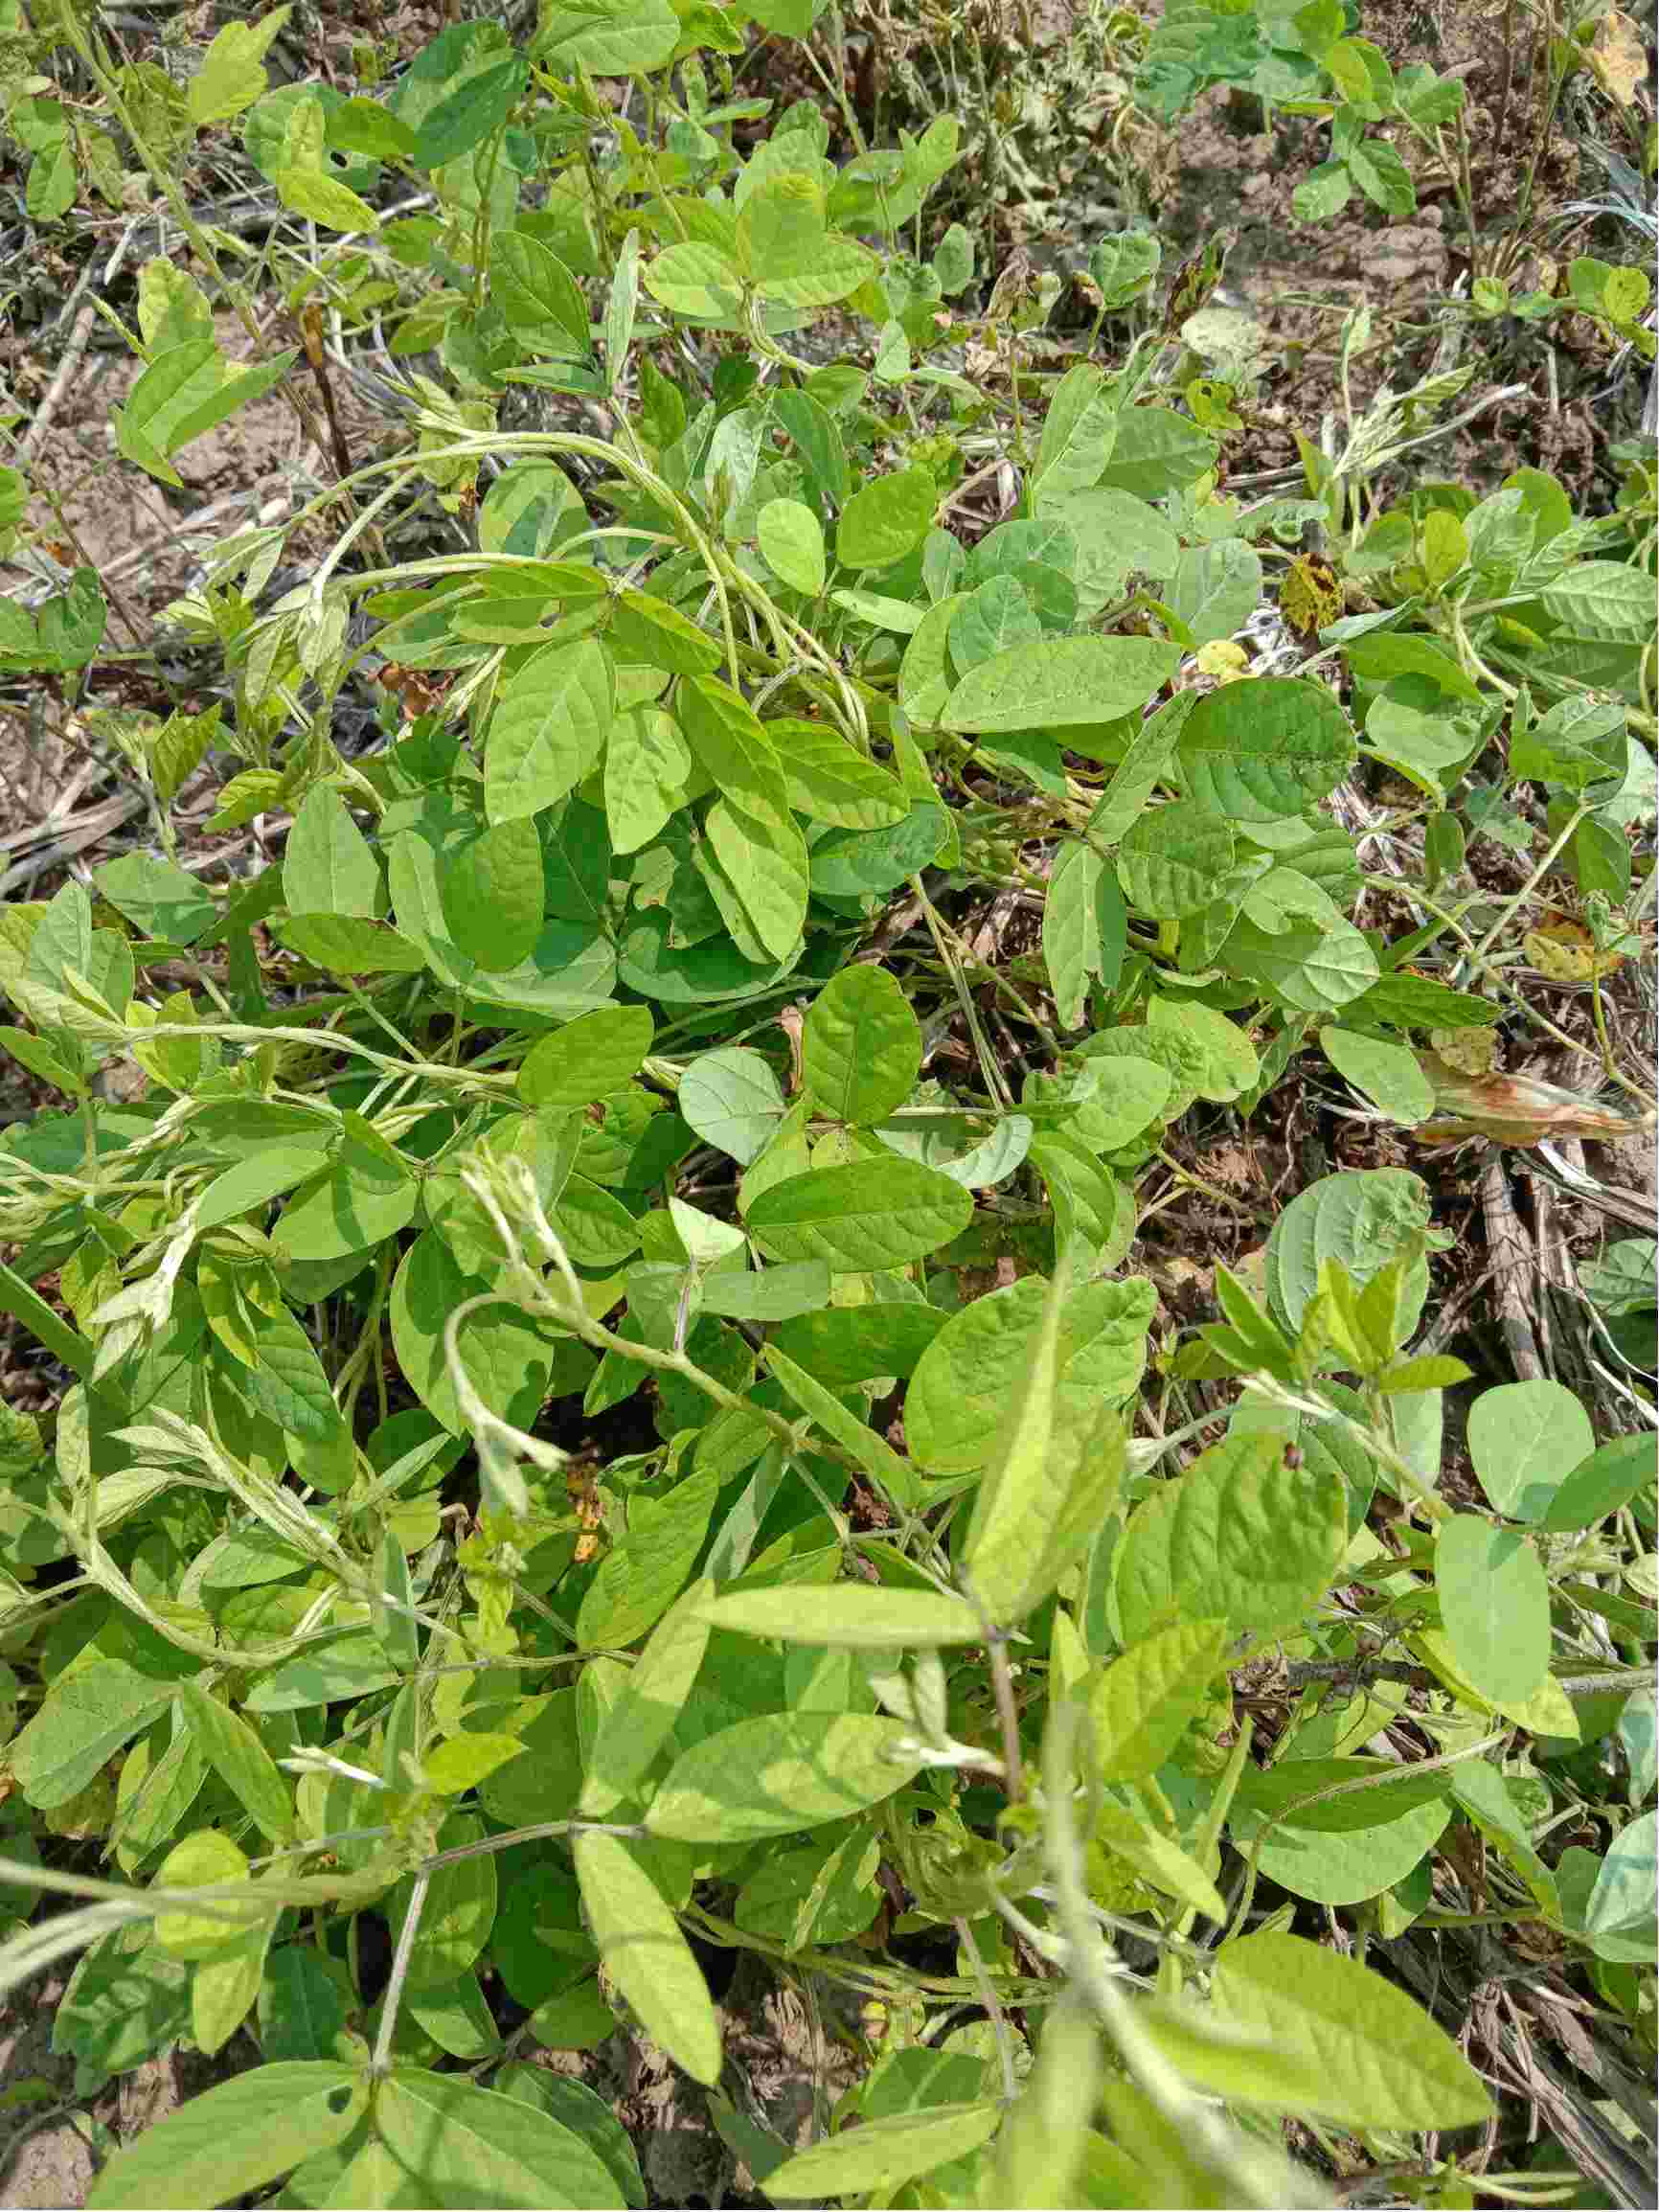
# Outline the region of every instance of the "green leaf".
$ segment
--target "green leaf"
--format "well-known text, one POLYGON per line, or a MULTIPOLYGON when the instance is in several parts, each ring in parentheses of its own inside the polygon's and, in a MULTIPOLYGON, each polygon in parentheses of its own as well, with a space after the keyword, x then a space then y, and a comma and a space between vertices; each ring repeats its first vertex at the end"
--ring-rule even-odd
POLYGON ((587 356, 591 339, 586 304, 575 278, 552 251, 538 239, 514 230, 494 234, 489 246, 489 284, 491 299, 500 308, 514 335, 533 352, 578 359, 587 356))
POLYGON ((794 309, 825 307, 849 297, 875 275, 877 265, 871 254, 853 239, 832 232, 809 247, 800 248, 771 263, 755 285, 757 299, 794 309))
POLYGON ((715 639, 668 603, 648 593, 625 586, 613 592, 607 640, 619 662, 628 666, 641 665, 680 674, 707 674, 719 664, 720 648, 715 639))
POLYGON ((1166 1832, 1148 1818, 1132 1813, 1107 1796, 1097 1808, 1090 1855, 1091 1866, 1106 1865, 1109 1881, 1122 1878, 1113 1862, 1121 1859, 1146 1883, 1221 1925, 1228 1909, 1204 1868, 1166 1832))
POLYGON ((811 848, 809 878, 811 890, 830 898, 854 899, 890 892, 934 860, 950 828, 945 809, 931 802, 916 802, 901 821, 874 831, 832 830, 811 848))
POLYGON ((742 304, 742 276, 732 258, 713 243, 692 240, 671 244, 659 253, 644 273, 644 285, 659 303, 674 314, 693 321, 730 323, 739 316, 742 304))
POLYGON ((496 825, 537 813, 576 787, 598 764, 612 720, 614 694, 611 667, 600 645, 590 637, 569 644, 554 644, 536 650, 504 685, 490 719, 486 747, 484 791, 489 820, 496 825))
POLYGON ((120 1660, 101 1659, 53 1686, 36 1713, 9 1747, 9 1767, 27 1802, 45 1812, 75 1797, 92 1782, 110 1758, 170 1705, 177 1685, 139 1673, 120 1660))
POLYGON ((1095 487, 1112 455, 1119 421, 1115 397, 1102 371, 1089 362, 1076 362, 1062 376, 1050 399, 1030 488, 1034 500, 1095 487))
POLYGON ((793 821, 760 817, 728 798, 716 800, 704 819, 704 834, 721 874, 756 935, 759 950, 777 960, 788 959, 799 945, 808 899, 808 861, 805 839, 793 821))
POLYGON ((699 1055, 683 1073, 676 1101, 681 1116, 701 1139, 746 1166, 755 1159, 777 1129, 784 1113, 784 1103, 776 1074, 761 1054, 745 1047, 726 1047, 699 1055))
POLYGON ((692 756, 673 718, 659 708, 642 707, 620 714, 611 726, 603 764, 605 812, 614 852, 619 855, 634 853, 656 837, 674 811, 683 804, 693 770, 692 756))
POLYGON ((1140 817, 1156 785, 1166 778, 1181 730, 1197 701, 1197 694, 1183 691, 1136 728, 1129 744, 1095 810, 1088 826, 1092 841, 1099 845, 1115 845, 1140 817))
MULTIPOLYGON (((344 100, 340 105, 330 110, 326 118, 325 144, 329 150, 364 156, 374 161, 409 161, 415 153, 416 140, 414 131, 385 106, 370 97, 358 96, 344 100)), ((262 20, 261 30, 271 18, 262 20)))
POLYGON ((868 1930, 880 1910, 881 1895, 875 1881, 881 1854, 880 1838, 872 1827, 861 1822, 839 1836, 832 1829, 807 1846, 767 1852, 746 1881, 731 1911, 738 1927, 783 1944, 788 1950, 846 1941, 868 1930))
POLYGON ((631 2139, 605 2100, 584 2084, 529 2063, 506 2065, 495 2076, 493 2087, 502 2094, 539 2109, 580 2137, 589 2151, 603 2162, 622 2193, 623 2203, 643 2210, 647 2203, 647 2193, 631 2139))
MULTIPOLYGON (((988 1464, 1004 1419, 1034 1357, 1048 1288, 1040 1278, 1029 1277, 973 1301, 948 1320, 920 1357, 905 1402, 906 1432, 912 1456, 934 1473, 972 1472, 988 1464)), ((1057 1425, 1063 1432, 1091 1425, 1102 1403, 1120 1403, 1135 1389, 1144 1369, 1148 1329, 1156 1301, 1150 1283, 1137 1279, 1082 1284, 1071 1288, 1062 1307, 1057 1348, 1057 1425)))
POLYGON ((1336 1570, 1347 1537, 1346 1499, 1319 1470, 1285 1466, 1282 1439, 1247 1433, 1229 1437, 1203 1452, 1182 1475, 1164 1482, 1134 1511, 1116 1555, 1119 1609, 1125 1640, 1132 1643, 1173 1617, 1224 1618, 1231 1631, 1272 1637, 1294 1629, 1324 1593, 1336 1570))
POLYGON ((923 467, 912 467, 876 479, 852 494, 842 510, 836 537, 835 558, 842 566, 856 569, 886 569, 903 559, 921 544, 931 524, 939 494, 933 476, 923 467))
POLYGON ((764 559, 784 583, 809 597, 815 597, 824 589, 827 568, 823 533, 816 514, 800 501, 777 497, 761 507, 757 523, 758 543, 764 559))
POLYGON ((897 1157, 889 1161, 859 1161, 787 1178, 761 1193, 748 1211, 749 1229, 767 1256, 786 1261, 822 1260, 835 1271, 859 1272, 900 1266, 947 1243, 966 1228, 974 1211, 971 1194, 939 1172, 897 1157))
POLYGON ((921 1764, 907 1724, 883 1717, 844 1712, 762 1713, 708 1736, 677 1760, 653 1797, 645 1824, 653 1835, 688 1841, 739 1841, 808 1828, 865 1810, 890 1795, 913 1777, 921 1764))
POLYGON ((267 2063, 327 2059, 334 2052, 335 2041, 347 2020, 346 1998, 340 1981, 325 1967, 321 1954, 308 1943, 294 1942, 278 1950, 265 1960, 259 2000, 260 2045, 267 2063))
POLYGON ((1352 1904, 1377 1895, 1403 1880, 1433 1847, 1452 1815, 1443 1775, 1412 1776, 1393 1761, 1293 1759, 1261 1773, 1246 1768, 1230 1819, 1233 1843, 1257 1857, 1261 1874, 1293 1894, 1330 1905, 1352 1904), (1363 1780, 1374 1785, 1305 1806, 1300 1803, 1336 1783, 1363 1780), (1269 1816, 1286 1807, 1290 1813, 1260 1840, 1269 1816))
POLYGON ((337 792, 326 785, 317 785, 307 794, 289 832, 283 863, 283 898, 291 914, 351 916, 372 920, 385 910, 378 863, 337 792))
POLYGON ((369 1248, 397 1234, 414 1218, 420 1188, 399 1155, 349 1130, 337 1146, 324 1173, 288 1203, 276 1225, 275 1237, 294 1260, 312 1261, 335 1259, 369 1248))
POLYGON ((1299 221, 1313 223, 1326 220, 1341 211, 1351 197, 1349 171, 1345 162, 1329 160, 1316 165, 1296 185, 1292 194, 1292 211, 1299 221))
POLYGON ((1581 1461, 1563 1478, 1544 1510, 1541 1526, 1554 1531, 1587 1527, 1616 1511, 1655 1483, 1655 1440, 1649 1432, 1612 1439, 1581 1461))
POLYGON ((1212 1678, 1220 1671, 1229 1637, 1225 1620, 1197 1620, 1178 1623, 1140 1639, 1096 1676, 1088 1691, 1090 1716, 1095 1732, 1100 1777, 1106 1781, 1136 1781, 1153 1773, 1170 1758, 1189 1725, 1209 1700, 1212 1678))
POLYGON ((871 2120, 828 2138, 784 2160, 765 2177, 765 2192, 769 2197, 816 2201, 889 2191, 913 2178, 966 2156, 994 2136, 1004 2117, 1002 2105, 989 2102, 939 2106, 871 2120))
POLYGON ((588 1756, 580 1809, 586 1816, 602 1819, 619 1801, 631 1793, 669 1739, 693 1689, 711 1632, 706 1608, 715 1585, 705 1579, 686 1590, 654 1629, 616 1699, 605 1710, 588 1756))
POLYGON ((745 699, 724 683, 706 676, 680 683, 675 696, 680 725, 694 759, 716 789, 755 820, 786 832, 793 827, 783 770, 773 742, 745 699))
POLYGON ((920 1649, 982 1642, 986 1632, 979 1615, 964 1599, 942 1592, 841 1583, 818 1590, 788 1586, 736 1591, 704 1601, 700 1615, 713 1628, 785 1642, 850 1650, 920 1649))
POLYGON ((239 2029, 252 2008, 260 1992, 264 1961, 275 1925, 273 1920, 252 1927, 193 1969, 191 1990, 191 2036, 197 2049, 207 2056, 217 2054, 239 2029))
POLYGON ((640 275, 640 249, 638 229, 630 229, 620 250, 607 299, 604 326, 607 388, 614 394, 625 366, 632 336, 637 309, 640 275))
POLYGON ((291 1789, 258 1735, 243 1719, 190 1681, 177 1686, 192 1733, 200 1751, 246 1810, 268 1840, 279 1846, 294 1841, 297 1834, 291 1789))
MULTIPOLYGON (((500 127, 522 94, 528 72, 523 56, 499 50, 502 43, 498 30, 494 40, 474 39, 462 46, 456 57, 461 66, 448 68, 419 107, 408 96, 413 87, 404 87, 400 114, 415 129, 414 160, 419 167, 431 171, 460 159, 481 145, 500 127)), ((421 91, 428 91, 428 80, 420 82, 421 91)), ((443 54, 443 46, 435 41, 437 53, 443 54)))
POLYGON ((252 1403, 302 1441, 321 1443, 339 1435, 342 1421, 316 1352, 296 1317, 285 1310, 261 1315, 256 1346, 256 1366, 236 1378, 252 1403))
POLYGON ((1456 1666, 1479 1696, 1495 1704, 1518 1702, 1534 1695, 1547 1676, 1550 1646, 1549 1588, 1543 1563, 1531 1540, 1517 1532, 1497 1527, 1483 1516, 1467 1513, 1453 1515, 1441 1523, 1435 1539, 1436 1583, 1443 1623, 1456 1666))
POLYGON ((718 1470, 700 1465, 660 1500, 637 1500, 625 1538, 606 1554, 582 1599, 577 1617, 578 1637, 583 1648, 625 1648, 655 1625, 685 1585, 706 1539, 721 1477, 718 1470))
POLYGON ((1540 1906, 1554 1921, 1561 1918, 1561 1901, 1556 1877, 1533 1845, 1528 1820, 1516 1804, 1499 1768, 1483 1759, 1464 1761, 1450 1771, 1451 1792, 1460 1810, 1487 1840, 1507 1858, 1527 1883, 1540 1906))
POLYGON ((1261 592, 1262 566, 1256 549, 1237 538, 1223 538, 1186 550, 1165 593, 1166 602, 1186 627, 1195 647, 1232 636, 1244 626, 1257 607, 1261 592))
POLYGON ((1158 920, 1172 920, 1200 911, 1214 895, 1216 883, 1232 866, 1235 848, 1233 832, 1226 818, 1192 802, 1174 801, 1143 813, 1125 833, 1117 851, 1117 876, 1126 901, 1143 913, 1158 920))
POLYGON ((880 1297, 870 1306, 816 1311, 780 1329, 773 1341, 820 1379, 839 1388, 888 1374, 911 1376, 927 1346, 944 1326, 946 1317, 936 1308, 880 1297))
POLYGON ((580 66, 591 75, 624 77, 657 70, 671 59, 680 37, 680 22, 667 0, 583 0, 581 5, 562 5, 554 0, 542 9, 532 47, 533 55, 561 76, 574 77, 580 66))
POLYGON ((941 719, 946 729, 975 734, 1062 727, 1110 720, 1136 711, 1173 674, 1181 655, 1178 648, 1148 639, 1111 637, 1091 634, 1027 644, 1000 653, 969 672, 951 693, 941 719))
MULTIPOLYGON (((1285 1207, 1269 1235, 1264 1271, 1270 1308, 1276 1319, 1293 1335, 1300 1332, 1308 1302, 1318 1293, 1320 1269, 1329 1260, 1337 1260, 1360 1288, 1401 1253, 1430 1220, 1430 1195, 1420 1177, 1402 1169, 1346 1171, 1311 1183, 1285 1207)), ((1411 1296, 1416 1305, 1402 1315, 1401 1341, 1414 1326, 1428 1286, 1426 1262, 1413 1269, 1411 1296)))
POLYGON ((1434 1107, 1435 1092, 1412 1050, 1331 1025, 1320 1030, 1320 1043, 1331 1064, 1388 1118, 1409 1127, 1429 1117, 1434 1107))
POLYGON ((868 831, 902 822, 910 811, 910 802, 895 776, 857 751, 851 742, 827 725, 796 719, 782 719, 763 725, 776 751, 785 783, 788 807, 811 821, 868 831))
POLYGON ((1329 688, 1308 678, 1260 677, 1226 685, 1199 699, 1182 726, 1177 751, 1192 798, 1210 811, 1239 822, 1264 822, 1304 813, 1338 785, 1356 757, 1357 746, 1347 718, 1329 688))
POLYGON ((1213 467, 1216 451, 1215 441, 1187 417, 1159 406, 1135 406, 1120 411, 1117 438, 1112 453, 1097 482, 1102 488, 1126 492, 1142 500, 1154 500, 1195 482, 1213 467))
POLYGON ((884 1439, 876 1435, 860 1413, 851 1409, 775 1345, 767 1347, 767 1361, 793 1401, 815 1421, 824 1433, 843 1447, 888 1495, 904 1507, 920 1503, 920 1493, 914 1470, 884 1439))
POLYGON ((987 2201, 1018 2208, 1069 2204, 1080 2201, 1093 2125, 1098 2113, 1103 2066, 1100 2029, 1084 2004, 1070 1996, 1050 2009, 1043 2024, 1036 2063, 998 2139, 995 2174, 986 2193, 987 2201))
POLYGON ((95 871, 93 880, 102 897, 147 936, 184 946, 192 945, 218 920, 218 909, 196 877, 172 862, 152 855, 132 853, 104 863, 95 871))
POLYGON ((327 2062, 262 2064, 200 2095, 146 2129, 136 2140, 116 2151, 96 2179, 86 2201, 90 2212, 137 2212, 161 2203, 206 2212, 266 2186, 308 2157, 347 2138, 367 2106, 368 2083, 355 2067, 327 2062))
POLYGON ((398 932, 360 918, 320 913, 292 916, 276 924, 272 932, 280 942, 314 966, 339 974, 419 973, 428 965, 423 947, 398 932))
POLYGON ((379 217, 373 206, 335 176, 304 168, 288 167, 277 169, 272 178, 281 204, 288 210, 327 228, 344 233, 374 233, 379 228, 379 217))
POLYGON ((962 673, 1017 647, 1040 641, 1043 627, 1021 583, 1009 573, 992 576, 966 594, 958 595, 948 632, 949 655, 954 668, 962 673))
MULTIPOLYGON (((694 2079, 712 2087, 718 2081, 723 2058, 719 2023, 703 1976, 670 1906, 622 1837, 587 1831, 573 1837, 572 1847, 585 1912, 607 1972, 650 2038, 694 2079)), ((663 1802, 660 1790, 652 1811, 663 1802)))
MULTIPOLYGON (((486 1279, 466 1275, 439 1232, 429 1229, 417 1238, 399 1263, 390 1299, 392 1339, 403 1377, 423 1404, 451 1433, 462 1434, 466 1425, 445 1365, 444 1337, 448 1317, 463 1302, 490 1289, 486 1279)), ((457 1332, 458 1357, 468 1380, 490 1411, 521 1427, 533 1424, 543 1402, 553 1356, 548 1338, 519 1311, 503 1300, 471 1313, 457 1332)))
POLYGON ((1385 140, 1373 138, 1352 148, 1347 156, 1347 169, 1367 197, 1398 222, 1408 219, 1418 204, 1412 175, 1398 148, 1385 140))
POLYGON ((520 816, 497 822, 446 856, 442 878, 442 912, 453 944, 487 971, 501 972, 516 967, 533 954, 543 925, 545 885, 542 844, 534 823, 520 816))
POLYGON ((1468 1410, 1467 1442, 1470 1460, 1491 1505, 1507 1517, 1532 1523, 1548 1522, 1557 1486, 1596 1449, 1591 1420, 1575 1394, 1557 1382, 1536 1380, 1500 1386, 1481 1392, 1468 1410))
MULTIPOLYGON (((399 2066, 377 2087, 373 2123, 383 2148, 400 2170, 419 2183, 423 2203, 481 2202, 531 2212, 558 2207, 620 2207, 625 2201, 609 2166, 580 2136, 531 2104, 479 2087, 462 2077, 399 2066)), ((354 2189, 342 2188, 333 2201, 360 2203, 367 2200, 354 2189)))
POLYGON ((1638 568, 1610 560, 1592 559, 1577 562, 1539 592, 1540 603, 1547 615, 1571 636, 1631 644, 1646 642, 1652 635, 1651 607, 1645 579, 1638 568))
POLYGON ((1443 2030, 1406 1993, 1352 1959, 1295 1935, 1263 1931, 1225 1945, 1216 1956, 1207 2017, 1229 2041, 1209 2044, 1199 2085, 1215 2093, 1283 2111, 1310 2113, 1344 2128, 1422 2131, 1477 2125, 1491 2114, 1491 2101, 1477 2073, 1443 2030), (1236 2062, 1229 2064, 1233 2037, 1244 2042, 1236 2062))
POLYGON ((522 1754, 526 1747, 516 1737, 497 1732, 470 1732, 450 1738, 425 1754, 420 1763, 427 1786, 442 1795, 460 1795, 472 1789, 504 1765, 522 1754))
MULTIPOLYGON (((448 1984, 471 1970, 487 1943, 496 1915, 497 1892, 495 1854, 487 1852, 443 1864, 430 1873, 423 1907, 409 1955, 407 1982, 411 1989, 448 1984)), ((484 1839, 484 1823, 475 1813, 454 1813, 444 1822, 438 1838, 440 1851, 455 1851, 484 1839)), ((385 1907, 395 1943, 409 1907, 413 1881, 407 1877, 393 1892, 385 1907)))
POLYGON ((1583 1927, 1594 1947, 1605 1955, 1634 1962, 1639 1950, 1646 1961, 1651 1958, 1655 1937, 1654 1901, 1659 1816, 1650 1811, 1629 1824, 1610 1844, 1584 1910, 1583 1927))
POLYGON ((1121 1425, 1100 1405, 1092 1406, 1085 1422, 1061 1425, 1057 1405, 1062 1323, 1067 1304, 1063 1268, 1045 1298, 1028 1366, 999 1425, 989 1472, 979 1489, 964 1547, 963 1571, 977 1602, 998 1625, 1014 1621, 1041 1601, 1068 1560, 1074 1529, 1079 1518, 1098 1528, 1121 1475, 1121 1425))
POLYGON ((886 1119, 909 1098, 919 1075, 921 1052, 920 1029, 898 980, 886 969, 867 963, 851 966, 832 977, 807 1013, 802 1040, 802 1075, 805 1087, 826 1113, 846 1123, 871 1128, 886 1119))
POLYGON ((256 1682, 243 1702, 249 1713, 278 1713, 298 1711, 341 1699, 355 1699, 398 1681, 398 1671, 388 1663, 378 1637, 367 1630, 343 1634, 278 1665, 256 1682))
POLYGON ((599 1008, 537 1039, 525 1056, 517 1079, 517 1094, 528 1106, 574 1110, 617 1094, 638 1073, 649 1052, 655 1028, 649 1009, 640 1005, 599 1008))
POLYGON ((762 1273, 711 1274, 701 1284, 704 1312, 760 1322, 783 1321, 815 1311, 829 1304, 831 1283, 830 1269, 818 1261, 787 1266, 773 1266, 762 1273))

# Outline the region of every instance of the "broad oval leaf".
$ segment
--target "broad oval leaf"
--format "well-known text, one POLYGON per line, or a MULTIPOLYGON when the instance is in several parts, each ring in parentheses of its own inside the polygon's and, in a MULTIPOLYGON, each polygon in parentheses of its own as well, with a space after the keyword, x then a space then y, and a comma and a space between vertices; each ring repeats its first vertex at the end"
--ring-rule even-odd
POLYGON ((534 814, 565 796, 598 764, 613 715, 614 692, 611 667, 601 646, 590 637, 568 644, 553 644, 536 650, 504 686, 490 718, 485 757, 485 804, 489 822, 499 824, 534 814))
POLYGON ((208 2211, 259 2190, 352 2132, 368 2103, 368 2082, 358 2068, 330 2062, 264 2064, 196 2097, 144 2131, 137 2140, 117 2150, 95 2181, 86 2201, 90 2212, 141 2212, 159 2204, 208 2211))
POLYGON ((1198 700, 1185 721, 1178 742, 1178 755, 1193 799, 1215 813, 1239 821, 1265 822, 1303 813, 1335 788, 1356 758, 1357 744, 1346 717, 1330 690, 1308 677, 1260 677, 1224 685, 1198 700))
POLYGON ((919 547, 930 527, 939 493, 932 475, 923 467, 912 467, 876 479, 852 494, 842 511, 836 537, 835 558, 843 567, 858 569, 887 569, 919 547))
MULTIPOLYGON (((1507 1517, 1532 1523, 1546 1521, 1558 1485, 1596 1449, 1591 1419, 1574 1393, 1558 1383, 1540 1380, 1498 1386, 1482 1392, 1468 1409, 1467 1439, 1470 1459, 1490 1504, 1507 1517)), ((1651 1471, 1652 1445, 1647 1453, 1651 1471)))
MULTIPOLYGON (((968 1472, 985 1466, 996 1445, 1002 1420, 1031 1362, 1040 1331, 1047 1287, 1041 1278, 1032 1277, 975 1300, 944 1323, 918 1361, 905 1404, 906 1432, 912 1455, 930 1471, 942 1473, 968 1472)), ((1137 1280, 1079 1285, 1070 1291, 1061 1308, 1057 1343, 1057 1410, 1060 1421, 1084 1422, 1104 1403, 1122 1401, 1135 1388, 1145 1366, 1147 1332, 1156 1301, 1150 1283, 1137 1280)))
POLYGON ((570 1109, 583 1107, 622 1090, 643 1065, 654 1037, 654 1022, 649 1009, 641 1005, 600 1008, 537 1039, 523 1059, 517 1078, 517 1094, 528 1106, 570 1109))
MULTIPOLYGON (((383 2146, 405 2174, 417 2178, 426 2203, 480 2202, 530 2212, 559 2212, 559 2208, 622 2207, 625 2201, 611 2168, 580 2135, 531 2104, 481 2087, 462 2077, 399 2066, 378 2088, 374 2125, 383 2146)), ((363 2202, 360 2197, 340 2195, 338 2201, 363 2202)))
POLYGON ((1495 1704, 1520 1702, 1539 1689, 1548 1674, 1550 1643, 1550 1600, 1545 1568, 1532 1540, 1516 1531, 1500 1528, 1477 1514, 1460 1513, 1442 1522, 1436 1536, 1436 1582, 1443 1622, 1456 1666, 1479 1696, 1495 1704))
POLYGON ((897 1156, 887 1161, 859 1161, 784 1179, 762 1192, 748 1209, 748 1224, 756 1240, 767 1256, 787 1261, 822 1260, 834 1271, 857 1272, 889 1269, 918 1259, 952 1241, 967 1226, 974 1210, 972 1195, 945 1174, 897 1156))
POLYGON ((887 969, 867 963, 841 969, 818 995, 807 1014, 802 1039, 802 1075, 806 1086, 825 1111, 842 1121, 867 1127, 880 1123, 909 1098, 920 1068, 921 1030, 898 983, 887 969))
POLYGON ((738 1841, 807 1828, 861 1811, 890 1795, 917 1773, 921 1763, 905 1723, 879 1716, 809 1711, 763 1714, 720 1730, 680 1756, 659 1788, 646 1818, 651 1834, 690 1841, 738 1841))
POLYGON ((998 653, 970 671, 951 693, 940 719, 946 729, 975 734, 1071 726, 1113 719, 1141 708, 1175 672, 1181 658, 1179 648, 1146 638, 1090 635, 1027 643, 998 653))
POLYGON ((1310 1466, 1287 1467, 1281 1438, 1244 1433, 1208 1448, 1184 1473, 1162 1484, 1134 1511, 1116 1556, 1118 1600, 1125 1639, 1134 1642, 1174 1617, 1224 1617, 1231 1630, 1272 1636, 1295 1628, 1328 1587, 1347 1539, 1346 1495, 1310 1466))

